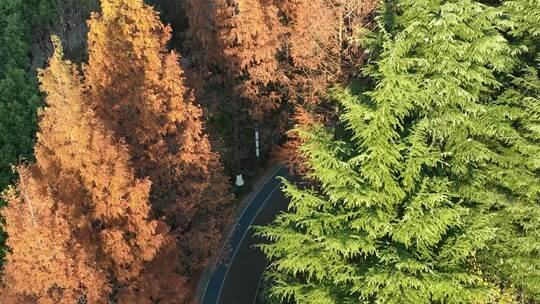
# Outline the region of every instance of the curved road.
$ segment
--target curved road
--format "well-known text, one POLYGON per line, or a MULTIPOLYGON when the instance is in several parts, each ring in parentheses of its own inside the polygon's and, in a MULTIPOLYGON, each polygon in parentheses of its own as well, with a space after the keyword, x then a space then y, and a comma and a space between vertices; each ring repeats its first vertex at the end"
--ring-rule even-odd
POLYGON ((267 264, 264 254, 253 246, 264 241, 259 238, 254 237, 251 225, 263 225, 272 222, 276 214, 287 208, 288 202, 281 191, 281 182, 277 177, 288 177, 288 171, 283 167, 275 167, 270 175, 261 187, 257 191, 238 218, 221 251, 219 260, 214 266, 210 277, 204 289, 201 304, 254 304, 257 291, 261 277, 267 264))

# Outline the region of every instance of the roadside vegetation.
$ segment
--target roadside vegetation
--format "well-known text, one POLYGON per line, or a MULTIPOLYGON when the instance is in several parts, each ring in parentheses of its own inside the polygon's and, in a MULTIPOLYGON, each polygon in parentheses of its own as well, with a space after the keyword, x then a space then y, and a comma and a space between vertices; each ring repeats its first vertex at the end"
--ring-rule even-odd
MULTIPOLYGON (((6 188, 16 176, 12 166, 24 161, 33 159, 32 149, 35 141, 35 135, 37 128, 37 109, 42 103, 41 97, 35 76, 35 71, 30 71, 30 60, 29 56, 31 45, 31 35, 32 27, 38 26, 51 20, 54 16, 54 9, 50 0, 9 0, 0 2, 0 139, 0 192, 6 188)), ((5 233, 0 228, 0 266, 5 254, 5 233)), ((4 201, 0 199, 0 207, 4 205, 4 201)))
POLYGON ((0 2, 0 265, 0 303, 192 303, 199 278, 220 247, 221 237, 236 210, 233 182, 238 174, 248 180, 270 160, 279 160, 302 178, 303 186, 285 183, 284 190, 291 199, 290 209, 268 226, 256 228, 269 242, 259 246, 271 262, 259 293, 260 303, 336 304, 355 303, 506 303, 523 304, 540 303, 540 55, 540 2, 536 0, 479 1, 473 0, 223 0, 5 0, 0 2), (255 130, 260 138, 260 149, 256 155, 255 130), (88 18, 86 26, 74 21, 88 18), (41 66, 43 51, 49 59, 41 66))
POLYGON ((259 233, 271 240, 272 244, 260 246, 272 262, 268 276, 274 283, 270 293, 275 299, 306 303, 499 303, 505 298, 515 303, 527 303, 540 300, 540 182, 538 158, 540 154, 538 52, 540 24, 540 6, 532 1, 509 1, 493 6, 474 1, 430 1, 404 0, 387 3, 380 11, 376 29, 364 37, 364 44, 369 52, 368 64, 359 79, 348 86, 337 86, 330 91, 338 106, 340 119, 335 126, 316 125, 297 129, 304 142, 300 149, 308 168, 307 178, 313 181, 314 186, 305 190, 287 182, 285 191, 292 201, 290 212, 280 215, 272 226, 259 228, 259 233))

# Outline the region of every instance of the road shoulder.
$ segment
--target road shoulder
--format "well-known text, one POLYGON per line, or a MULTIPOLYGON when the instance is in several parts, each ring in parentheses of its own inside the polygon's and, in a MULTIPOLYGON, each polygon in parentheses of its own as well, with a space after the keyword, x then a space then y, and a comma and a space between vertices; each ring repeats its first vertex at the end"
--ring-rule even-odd
POLYGON ((236 226, 239 219, 246 209, 257 195, 264 187, 264 186, 270 182, 275 175, 283 166, 280 164, 276 164, 267 170, 267 171, 257 182, 253 187, 253 190, 246 196, 242 200, 240 204, 239 204, 235 213, 234 221, 229 224, 221 236, 221 242, 222 246, 214 254, 208 264, 203 271, 199 280, 194 298, 196 299, 196 303, 200 303, 203 299, 204 294, 214 269, 223 255, 223 252, 227 250, 227 242, 236 226))

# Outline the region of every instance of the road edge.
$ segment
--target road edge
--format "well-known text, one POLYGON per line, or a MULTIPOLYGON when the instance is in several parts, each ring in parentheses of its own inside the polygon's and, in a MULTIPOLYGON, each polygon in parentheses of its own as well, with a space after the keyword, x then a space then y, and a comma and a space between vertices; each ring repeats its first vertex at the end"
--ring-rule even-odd
POLYGON ((242 199, 235 212, 234 220, 222 232, 219 250, 215 252, 202 272, 195 291, 194 297, 195 303, 200 303, 202 302, 205 290, 212 273, 215 267, 227 240, 232 230, 235 228, 240 216, 242 215, 244 211, 250 204, 250 203, 264 186, 268 183, 279 170, 284 167, 282 164, 277 163, 268 169, 264 175, 255 183, 250 193, 242 199))

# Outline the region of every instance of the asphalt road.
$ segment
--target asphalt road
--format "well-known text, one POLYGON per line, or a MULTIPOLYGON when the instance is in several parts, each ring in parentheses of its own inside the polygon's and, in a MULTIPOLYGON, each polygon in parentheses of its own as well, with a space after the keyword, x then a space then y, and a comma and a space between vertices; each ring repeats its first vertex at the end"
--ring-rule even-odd
POLYGON ((261 276, 267 264, 264 254, 253 246, 263 241, 254 237, 250 225, 264 225, 271 222, 279 212, 287 208, 288 202, 281 190, 281 183, 276 177, 288 177, 288 171, 284 168, 279 168, 272 176, 258 191, 238 218, 235 226, 229 235, 221 255, 221 262, 216 264, 204 291, 201 304, 256 304, 255 299, 261 276))

